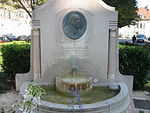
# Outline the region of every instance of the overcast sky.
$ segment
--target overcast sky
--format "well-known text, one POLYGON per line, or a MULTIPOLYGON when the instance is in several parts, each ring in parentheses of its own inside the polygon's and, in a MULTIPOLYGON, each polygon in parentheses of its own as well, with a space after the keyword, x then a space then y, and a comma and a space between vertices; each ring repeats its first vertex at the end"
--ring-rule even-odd
POLYGON ((147 4, 150 8, 150 0, 137 0, 138 4, 137 3, 138 7, 145 7, 147 4))

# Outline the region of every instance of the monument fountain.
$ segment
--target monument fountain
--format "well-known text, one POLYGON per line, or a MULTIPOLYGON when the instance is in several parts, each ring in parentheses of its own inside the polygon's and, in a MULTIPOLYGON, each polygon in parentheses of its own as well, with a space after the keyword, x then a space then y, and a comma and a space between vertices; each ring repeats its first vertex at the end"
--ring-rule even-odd
MULTIPOLYGON (((39 101, 38 108, 33 112, 46 113, 66 113, 75 112, 98 113, 127 113, 130 105, 131 100, 132 88, 132 83, 133 79, 132 76, 124 76, 119 73, 118 65, 117 32, 118 14, 114 7, 110 7, 101 0, 49 0, 41 6, 36 7, 33 13, 31 43, 31 61, 30 72, 25 74, 16 74, 16 90, 20 90, 22 96, 24 94, 26 89, 29 83, 33 82, 44 87, 55 88, 52 90, 49 89, 47 92, 52 92, 56 94, 50 98, 54 98, 54 96, 59 96, 57 101, 43 99, 39 101), (78 104, 73 105, 74 110, 70 109, 69 103, 60 102, 60 100, 65 100, 65 96, 57 94, 56 95, 57 91, 64 94, 68 94, 73 91, 80 92, 81 93, 81 99, 86 100, 87 98, 82 97, 82 94, 85 95, 89 94, 88 97, 94 100, 92 96, 94 95, 96 101, 84 102, 81 101, 83 111, 80 111, 80 108, 78 104), (104 87, 108 90, 114 91, 116 95, 112 95, 102 100, 99 97, 100 94, 106 92, 102 90, 98 87, 104 87)), ((53 95, 51 93, 48 95, 53 95)), ((43 96, 45 97, 49 94, 43 96)), ((107 91, 104 95, 106 95, 107 91)))
POLYGON ((86 91, 92 89, 92 79, 93 81, 92 77, 89 76, 84 74, 85 73, 78 72, 78 68, 75 62, 76 59, 75 56, 72 56, 71 59, 71 69, 69 74, 68 72, 68 75, 57 76, 56 79, 56 88, 63 92, 70 92, 72 88, 78 89, 77 88, 81 91, 85 91, 86 89, 86 91))

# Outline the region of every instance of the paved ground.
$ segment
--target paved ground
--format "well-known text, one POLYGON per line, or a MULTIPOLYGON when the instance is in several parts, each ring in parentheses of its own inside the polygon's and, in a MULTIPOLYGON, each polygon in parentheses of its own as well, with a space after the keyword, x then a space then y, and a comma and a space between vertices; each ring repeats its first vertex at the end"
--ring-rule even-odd
POLYGON ((19 100, 19 96, 17 92, 16 94, 16 91, 11 91, 11 92, 3 94, 0 94, 0 108, 2 108, 3 107, 5 111, 5 113, 10 113, 14 110, 12 110, 12 105, 19 100))
POLYGON ((133 99, 133 101, 136 109, 137 108, 143 109, 150 110, 150 101, 145 100, 133 99))
POLYGON ((145 91, 134 91, 133 94, 133 98, 134 102, 133 100, 134 105, 135 109, 134 107, 134 112, 132 113, 139 113, 140 109, 142 111, 144 111, 144 113, 150 113, 150 96, 148 95, 149 93, 145 91))

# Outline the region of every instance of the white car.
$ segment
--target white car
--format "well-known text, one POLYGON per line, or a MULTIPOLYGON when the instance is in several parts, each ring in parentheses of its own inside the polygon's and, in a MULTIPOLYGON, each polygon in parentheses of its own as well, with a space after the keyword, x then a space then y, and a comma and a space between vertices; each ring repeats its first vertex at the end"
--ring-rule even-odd
POLYGON ((136 37, 136 42, 144 42, 146 38, 144 34, 137 34, 136 37))

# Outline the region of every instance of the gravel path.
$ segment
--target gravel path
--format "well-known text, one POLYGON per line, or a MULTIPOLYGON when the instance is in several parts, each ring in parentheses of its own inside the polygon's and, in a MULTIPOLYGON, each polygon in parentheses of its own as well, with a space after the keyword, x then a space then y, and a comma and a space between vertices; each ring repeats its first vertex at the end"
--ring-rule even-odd
POLYGON ((11 113, 13 111, 12 106, 14 103, 18 101, 20 96, 19 97, 19 93, 18 95, 16 91, 11 91, 11 92, 3 94, 0 94, 0 108, 2 108, 3 107, 5 111, 5 113, 11 113))

